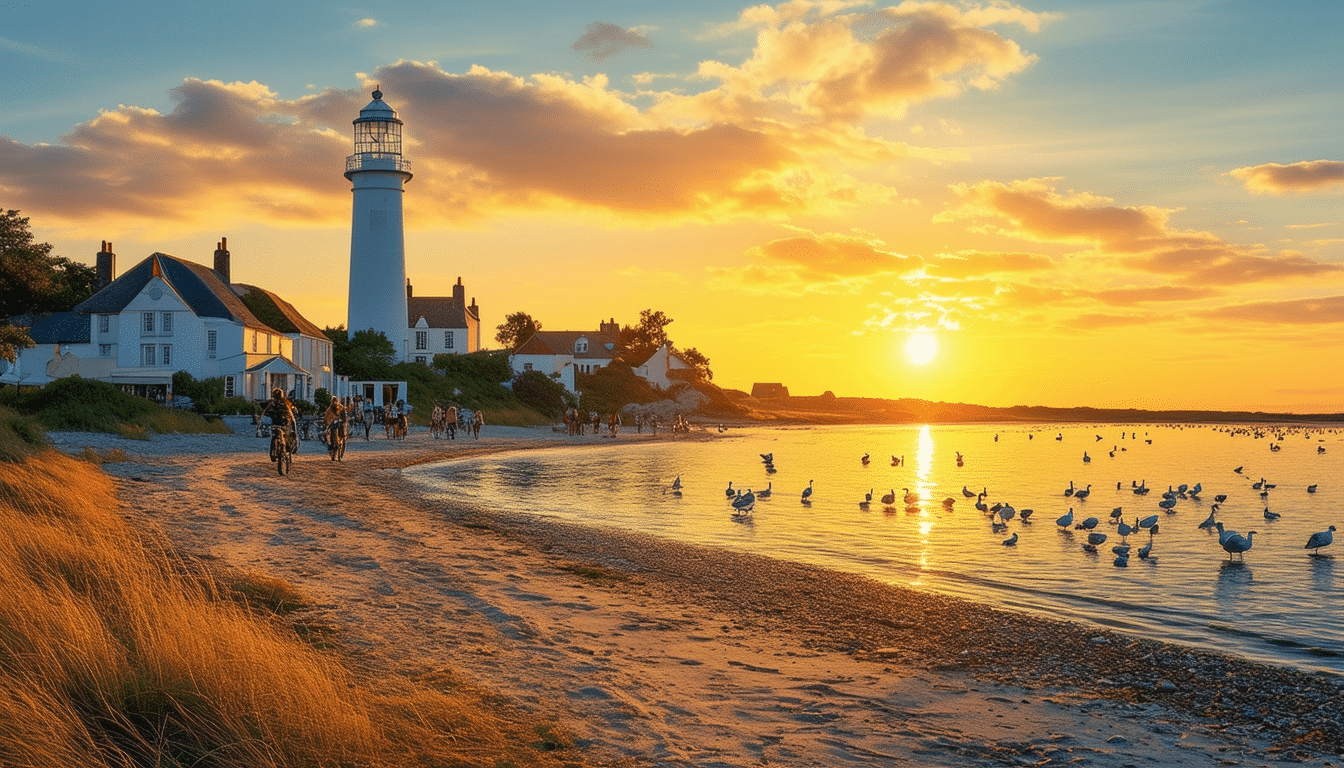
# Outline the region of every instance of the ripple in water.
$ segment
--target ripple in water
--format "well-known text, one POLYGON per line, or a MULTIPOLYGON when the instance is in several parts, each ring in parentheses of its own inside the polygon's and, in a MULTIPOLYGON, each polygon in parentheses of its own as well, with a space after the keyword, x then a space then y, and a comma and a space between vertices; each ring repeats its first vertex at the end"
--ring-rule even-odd
MULTIPOLYGON (((881 581, 943 592, 1011 609, 1079 620, 1153 639, 1169 640, 1300 668, 1344 673, 1344 610, 1331 546, 1315 558, 1303 546, 1311 534, 1333 524, 1344 530, 1344 431, 1314 428, 1254 433, 1254 428, 1211 426, 1059 425, 881 426, 735 430, 712 442, 624 443, 586 436, 572 439, 587 446, 537 450, 418 467, 406 473, 428 495, 735 549, 866 575, 881 581), (1147 562, 1132 554, 1126 567, 1117 567, 1111 547, 1121 540, 1110 512, 1118 506, 1127 524, 1156 513, 1158 530, 1147 562), (1253 549, 1230 563, 1214 532, 1198 529, 1219 494, 1228 495, 1215 515, 1230 530, 1256 532, 1253 549), (725 491, 731 481, 734 489, 773 489, 770 498, 759 498, 749 520, 734 519, 725 491), (1083 551, 1088 531, 1057 527, 1054 520, 1072 508, 1077 523, 1094 516, 1107 539, 1094 554, 1083 551), (984 505, 1007 504, 1020 511, 998 532, 975 504, 982 490, 984 505), (1169 511, 1158 506, 1164 491, 1203 486, 1197 498, 1185 493, 1169 511), (769 474, 759 454, 774 453, 775 472, 769 474), (1082 499, 1063 495, 1070 486, 1091 491, 1082 499), (1253 484, 1262 479, 1274 486, 1265 497, 1253 484), (680 474, 683 495, 670 494, 670 484, 680 474), (801 493, 811 480, 815 491, 805 506, 801 493), (866 511, 858 506, 871 487, 874 499, 866 511), (894 491, 895 504, 884 507, 879 498, 894 491), (1023 509, 1035 510, 1029 522, 1020 518, 1023 509), (1132 492, 1140 484, 1151 490, 1144 496, 1132 492), (1267 521, 1265 507, 1283 516, 1267 521), (1017 532, 1016 546, 1001 544, 1017 532)), ((1147 532, 1127 537, 1134 550, 1150 541, 1147 532)))

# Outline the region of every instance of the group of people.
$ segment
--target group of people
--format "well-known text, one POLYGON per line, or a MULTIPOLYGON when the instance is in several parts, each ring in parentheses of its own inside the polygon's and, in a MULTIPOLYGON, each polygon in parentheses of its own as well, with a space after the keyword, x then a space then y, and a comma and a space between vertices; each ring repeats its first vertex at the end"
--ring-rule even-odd
MULTIPOLYGON (((361 396, 347 396, 343 398, 332 397, 322 414, 320 438, 324 444, 329 444, 334 424, 339 431, 342 441, 347 435, 350 422, 361 423, 365 426, 365 438, 369 439, 369 427, 379 421, 386 425, 389 438, 405 436, 413 406, 401 399, 380 409, 372 401, 361 396), (398 428, 400 433, 394 435, 393 430, 398 428)), ((272 389, 270 398, 254 417, 258 436, 264 436, 264 430, 267 425, 281 426, 289 453, 298 453, 300 426, 305 430, 304 439, 309 439, 307 432, 310 422, 300 419, 292 398, 278 387, 272 389)), ((480 424, 475 424, 475 433, 478 437, 480 424)), ((478 412, 475 420, 484 423, 478 412)), ((467 425, 468 431, 472 430, 472 425, 467 425)))

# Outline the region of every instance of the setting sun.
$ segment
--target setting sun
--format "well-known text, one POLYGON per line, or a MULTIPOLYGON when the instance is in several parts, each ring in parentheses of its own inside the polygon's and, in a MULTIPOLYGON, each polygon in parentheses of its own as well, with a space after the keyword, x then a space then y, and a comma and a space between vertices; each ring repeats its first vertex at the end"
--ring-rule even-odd
POLYGON ((915 364, 922 365, 930 362, 936 355, 938 346, 936 338, 932 334, 920 332, 910 336, 906 343, 905 347, 908 358, 915 364))

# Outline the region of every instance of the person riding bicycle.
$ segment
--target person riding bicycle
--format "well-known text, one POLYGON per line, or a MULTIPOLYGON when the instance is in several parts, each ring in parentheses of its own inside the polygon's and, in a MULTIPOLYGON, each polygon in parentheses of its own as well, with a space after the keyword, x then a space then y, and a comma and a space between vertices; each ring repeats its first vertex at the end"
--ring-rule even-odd
POLYGON ((271 424, 283 427, 289 452, 298 453, 297 436, 293 428, 296 423, 295 411, 292 405, 281 388, 272 389, 271 398, 262 412, 262 417, 271 417, 271 424))

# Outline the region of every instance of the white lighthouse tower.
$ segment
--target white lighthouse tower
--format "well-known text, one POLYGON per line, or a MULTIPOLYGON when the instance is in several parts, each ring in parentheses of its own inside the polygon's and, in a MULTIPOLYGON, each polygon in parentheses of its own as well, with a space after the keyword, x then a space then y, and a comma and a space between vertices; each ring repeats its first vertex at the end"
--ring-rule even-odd
POLYGON ((392 108, 382 100, 382 92, 374 89, 371 101, 354 121, 354 154, 347 157, 345 175, 352 183, 353 200, 347 333, 370 329, 384 333, 395 347, 398 363, 407 359, 408 314, 403 217, 404 184, 412 178, 410 162, 401 155, 402 122, 392 108))

